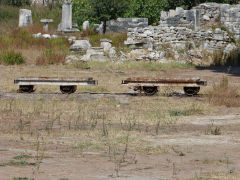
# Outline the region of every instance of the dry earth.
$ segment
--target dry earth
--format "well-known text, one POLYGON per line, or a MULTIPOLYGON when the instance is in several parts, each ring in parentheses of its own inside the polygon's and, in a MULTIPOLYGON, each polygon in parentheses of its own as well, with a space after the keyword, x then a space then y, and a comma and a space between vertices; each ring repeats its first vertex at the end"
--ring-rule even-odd
POLYGON ((0 106, 0 180, 27 178, 41 179, 58 180, 62 179, 77 180, 115 179, 122 180, 149 180, 172 179, 240 179, 240 108, 210 105, 205 97, 214 82, 219 82, 223 75, 227 76, 231 84, 240 87, 240 68, 235 68, 230 70, 224 69, 149 71, 109 71, 97 70, 81 71, 60 66, 39 67, 31 66, 10 67, 0 66, 0 106), (209 86, 201 91, 202 95, 195 97, 176 96, 166 97, 162 91, 158 96, 150 97, 121 94, 130 91, 125 87, 120 86, 121 80, 131 76, 138 77, 142 76, 157 77, 161 76, 180 77, 200 77, 208 81, 209 86), (42 76, 79 77, 93 77, 99 80, 99 87, 85 88, 80 88, 76 94, 70 95, 63 95, 59 93, 57 87, 39 87, 35 94, 16 94, 17 87, 13 85, 13 77, 28 76, 42 76), (86 118, 91 117, 94 111, 106 115, 106 119, 98 117, 99 122, 95 128, 76 128, 63 121, 73 122, 68 119, 74 119, 76 115, 75 107, 82 105, 86 118), (50 130, 44 124, 44 128, 40 129, 43 123, 58 116, 59 110, 66 114, 66 118, 63 114, 62 122, 58 124, 54 121, 50 130), (198 106, 188 114, 172 116, 167 113, 181 109, 180 113, 185 111, 190 106, 198 106), (136 119, 135 123, 125 120, 133 115, 132 119, 136 119), (104 120, 111 122, 105 128, 104 120), (11 162, 21 162, 20 166, 11 162), (24 166, 24 162, 33 163, 24 166), (81 93, 83 92, 96 92, 94 93, 81 93), (31 122, 29 126, 26 122, 31 122))

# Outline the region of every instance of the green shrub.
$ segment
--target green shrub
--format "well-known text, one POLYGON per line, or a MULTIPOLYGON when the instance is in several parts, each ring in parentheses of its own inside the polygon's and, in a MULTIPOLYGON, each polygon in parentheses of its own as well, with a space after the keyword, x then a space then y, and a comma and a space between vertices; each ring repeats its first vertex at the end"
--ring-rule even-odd
POLYGON ((0 0, 1 5, 2 4, 14 6, 18 6, 18 7, 26 5, 30 5, 30 3, 31 5, 30 0, 0 0))
POLYGON ((24 59, 20 53, 17 53, 13 51, 6 51, 5 53, 4 51, 0 57, 0 62, 7 65, 22 64, 24 63, 24 59))

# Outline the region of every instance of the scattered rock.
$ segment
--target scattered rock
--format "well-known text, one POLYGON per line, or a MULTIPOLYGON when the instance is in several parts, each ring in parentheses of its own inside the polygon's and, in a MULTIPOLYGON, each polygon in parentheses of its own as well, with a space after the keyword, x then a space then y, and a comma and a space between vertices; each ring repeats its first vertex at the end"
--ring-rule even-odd
POLYGON ((112 58, 117 58, 117 54, 115 48, 116 47, 111 47, 109 51, 109 57, 112 58))
POLYGON ((42 36, 42 34, 40 33, 36 33, 38 34, 33 34, 33 37, 37 38, 41 38, 42 36))
POLYGON ((87 54, 83 56, 82 59, 82 60, 87 61, 91 61, 89 60, 96 61, 104 62, 109 60, 107 56, 105 56, 104 51, 102 47, 91 47, 93 48, 89 48, 86 53, 87 54))
POLYGON ((127 105, 131 104, 130 103, 127 99, 120 98, 118 99, 120 104, 127 105))
POLYGON ((90 29, 90 25, 89 21, 84 21, 83 24, 83 31, 89 30, 90 29))
POLYGON ((76 41, 76 37, 75 36, 72 36, 68 37, 68 42, 71 43, 72 43, 76 41))
POLYGON ((103 47, 104 52, 108 53, 112 46, 112 41, 108 39, 102 39, 100 40, 101 44, 102 49, 103 47))
POLYGON ((55 39, 60 37, 57 35, 51 35, 51 38, 55 39))
POLYGON ((224 49, 224 53, 228 54, 229 53, 237 48, 236 45, 232 44, 228 44, 226 48, 224 49))
POLYGON ((43 34, 42 37, 46 39, 51 39, 51 35, 49 34, 43 34))
POLYGON ((76 40, 73 45, 70 46, 70 50, 73 51, 81 51, 86 50, 92 47, 91 46, 91 45, 89 41, 87 40, 76 40))
POLYGON ((124 52, 120 51, 121 56, 120 59, 122 61, 126 61, 127 60, 127 56, 124 52))
POLYGON ((203 15, 203 20, 208 21, 210 20, 209 16, 205 15, 203 15))
POLYGON ((66 64, 70 64, 77 61, 80 61, 82 57, 77 55, 70 55, 66 56, 66 64))
POLYGON ((136 59, 141 60, 143 56, 146 56, 144 55, 148 54, 147 50, 143 49, 137 49, 133 50, 126 56, 130 59, 134 59, 135 60, 136 59))

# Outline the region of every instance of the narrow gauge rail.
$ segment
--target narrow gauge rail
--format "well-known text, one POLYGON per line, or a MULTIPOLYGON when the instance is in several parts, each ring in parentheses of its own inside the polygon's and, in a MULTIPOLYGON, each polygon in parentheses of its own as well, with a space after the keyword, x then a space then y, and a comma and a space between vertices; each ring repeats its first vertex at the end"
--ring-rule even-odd
POLYGON ((73 93, 77 90, 77 86, 81 85, 82 86, 93 85, 98 85, 98 81, 93 79, 93 78, 82 79, 74 78, 58 78, 40 77, 21 77, 23 78, 18 78, 14 79, 14 84, 19 85, 19 89, 18 92, 23 93, 33 93, 36 89, 36 85, 51 85, 60 86, 60 91, 64 94, 69 94, 73 93))
POLYGON ((128 86, 136 91, 144 92, 146 95, 151 96, 157 93, 159 87, 183 87, 185 94, 190 96, 198 94, 200 90, 200 86, 207 86, 207 81, 204 81, 199 78, 185 79, 177 79, 163 78, 159 79, 141 78, 129 78, 127 79, 122 81, 122 84, 128 86))

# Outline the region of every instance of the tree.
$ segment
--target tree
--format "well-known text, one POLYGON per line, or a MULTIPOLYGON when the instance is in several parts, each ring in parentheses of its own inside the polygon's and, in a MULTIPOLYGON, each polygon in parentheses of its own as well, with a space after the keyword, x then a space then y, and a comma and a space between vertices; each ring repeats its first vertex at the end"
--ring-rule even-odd
POLYGON ((7 5, 16 6, 20 7, 21 6, 28 5, 32 4, 30 2, 30 0, 0 0, 0 3, 7 5))
POLYGON ((157 24, 159 20, 161 11, 163 10, 167 10, 169 9, 168 0, 130 0, 130 2, 129 7, 127 11, 124 15, 124 17, 137 17, 148 18, 149 24, 157 24))
POLYGON ((89 11, 89 15, 96 18, 98 20, 103 22, 103 33, 107 32, 106 31, 106 22, 112 19, 116 19, 124 14, 128 8, 129 1, 127 0, 89 0, 90 7, 89 11))

